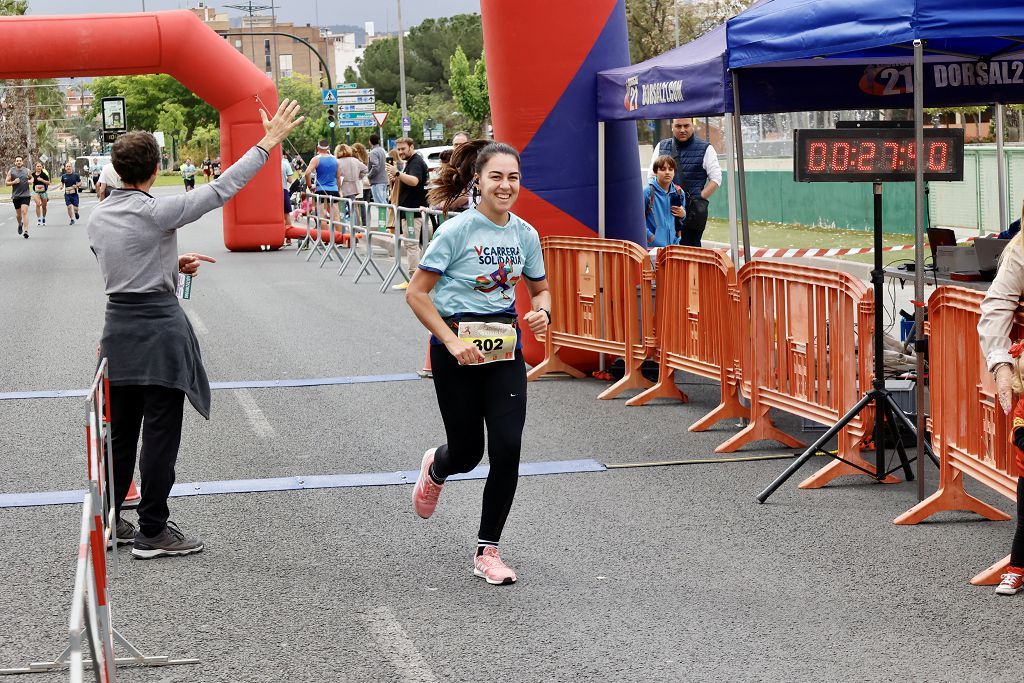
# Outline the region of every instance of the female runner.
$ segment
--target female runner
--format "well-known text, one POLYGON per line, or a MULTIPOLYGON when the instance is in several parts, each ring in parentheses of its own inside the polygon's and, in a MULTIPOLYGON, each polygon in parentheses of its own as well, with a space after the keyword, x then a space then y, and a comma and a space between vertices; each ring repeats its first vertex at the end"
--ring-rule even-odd
POLYGON ((409 286, 406 299, 419 320, 432 334, 430 352, 435 388, 448 442, 425 452, 412 498, 416 514, 428 519, 435 511, 446 477, 474 469, 483 457, 486 427, 490 469, 484 489, 474 574, 495 585, 515 583, 517 576, 500 558, 498 545, 517 487, 521 440, 526 414, 526 370, 519 340, 519 322, 515 308, 516 284, 524 276, 531 296, 531 310, 521 319, 535 334, 544 332, 550 322, 550 301, 539 236, 534 228, 511 212, 520 188, 520 161, 518 152, 510 146, 495 142, 484 146, 461 145, 453 154, 452 164, 440 178, 430 202, 448 205, 466 191, 457 171, 463 164, 462 154, 475 155, 471 192, 477 206, 447 221, 427 248, 409 286))

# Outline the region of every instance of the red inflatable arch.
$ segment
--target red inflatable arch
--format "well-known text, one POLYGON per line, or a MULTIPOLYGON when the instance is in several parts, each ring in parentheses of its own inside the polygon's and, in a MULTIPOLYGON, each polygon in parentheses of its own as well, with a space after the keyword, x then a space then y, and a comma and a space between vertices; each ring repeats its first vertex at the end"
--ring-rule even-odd
MULTIPOLYGON (((275 84, 189 10, 136 14, 0 17, 0 42, 7 57, 0 66, 0 79, 125 75, 164 73, 171 75, 220 112, 222 160, 226 165, 236 160, 264 135, 259 112, 260 102, 273 111, 278 104, 275 84)), ((276 250, 283 242, 283 215, 280 179, 280 149, 274 150, 268 163, 224 210, 224 244, 231 251, 259 250, 265 244, 276 250)), ((129 124, 133 113, 127 112, 129 124)))

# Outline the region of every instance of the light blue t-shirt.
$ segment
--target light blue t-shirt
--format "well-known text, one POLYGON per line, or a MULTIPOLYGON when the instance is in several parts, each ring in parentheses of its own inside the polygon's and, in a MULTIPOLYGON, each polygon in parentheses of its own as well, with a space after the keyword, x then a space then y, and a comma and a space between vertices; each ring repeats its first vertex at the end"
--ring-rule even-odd
POLYGON ((546 276, 539 235, 533 227, 512 213, 506 226, 498 226, 476 209, 470 209, 444 222, 423 254, 418 268, 441 275, 433 290, 434 305, 443 318, 462 314, 491 315, 510 312, 514 316, 515 286, 523 276, 534 281, 544 280, 546 276))

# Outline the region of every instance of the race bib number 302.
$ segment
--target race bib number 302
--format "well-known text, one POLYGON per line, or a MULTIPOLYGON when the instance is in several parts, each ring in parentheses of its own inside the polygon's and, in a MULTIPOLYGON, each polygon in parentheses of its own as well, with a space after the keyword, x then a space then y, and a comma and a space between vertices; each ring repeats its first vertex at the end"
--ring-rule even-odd
POLYGON ((459 338, 475 345, 484 356, 484 363, 512 360, 515 356, 515 350, 517 342, 517 333, 511 324, 488 322, 459 322, 459 338))

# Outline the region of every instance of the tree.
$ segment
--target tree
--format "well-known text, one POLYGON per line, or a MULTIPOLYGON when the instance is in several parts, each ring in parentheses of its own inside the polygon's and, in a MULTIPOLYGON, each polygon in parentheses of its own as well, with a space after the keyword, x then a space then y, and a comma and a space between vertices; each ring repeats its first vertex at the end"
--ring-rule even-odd
MULTIPOLYGON (((404 39, 407 93, 430 93, 437 92, 450 95, 450 60, 457 47, 461 47, 469 60, 479 60, 483 49, 482 28, 479 15, 463 14, 450 17, 426 20, 409 31, 409 35, 404 39)), ((353 80, 346 73, 346 80, 357 81, 374 88, 379 101, 394 103, 400 99, 399 60, 397 38, 385 38, 372 43, 358 62, 359 75, 353 80)))
POLYGON ((93 80, 92 90, 96 98, 93 104, 93 115, 101 114, 101 99, 107 97, 124 97, 128 124, 131 129, 152 131, 159 130, 159 113, 163 104, 174 104, 182 106, 184 121, 184 140, 188 140, 197 126, 209 124, 219 125, 219 116, 216 110, 169 75, 162 74, 103 77, 93 80))
POLYGON ((675 18, 672 12, 678 12, 679 32, 679 43, 684 44, 701 36, 750 6, 754 0, 708 0, 698 3, 680 3, 675 0, 626 0, 626 14, 630 43, 631 60, 635 63, 650 59, 675 47, 675 18))
POLYGON ((176 166, 176 145, 181 142, 186 130, 185 125, 185 111, 183 106, 174 102, 167 102, 160 106, 157 116, 157 125, 155 129, 161 131, 170 138, 170 148, 169 155, 172 167, 176 166))
POLYGON ((220 131, 218 127, 208 124, 194 129, 191 144, 196 151, 193 158, 212 158, 217 156, 220 145, 220 131))
POLYGON ((490 115, 490 106, 486 71, 485 58, 482 53, 471 72, 469 62, 461 46, 457 46, 455 52, 450 59, 449 69, 451 74, 449 84, 456 102, 461 110, 470 120, 479 125, 483 124, 490 115))
POLYGON ((314 149, 318 140, 328 136, 328 129, 326 125, 326 112, 321 102, 321 90, 316 87, 306 80, 299 78, 280 78, 279 95, 281 99, 293 99, 299 102, 302 114, 307 118, 298 128, 294 130, 283 144, 283 148, 289 156, 297 152, 308 153, 314 149))

